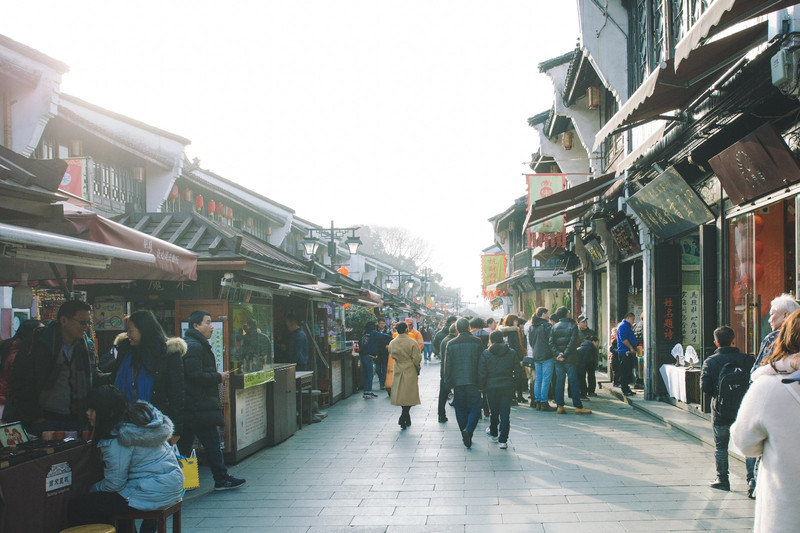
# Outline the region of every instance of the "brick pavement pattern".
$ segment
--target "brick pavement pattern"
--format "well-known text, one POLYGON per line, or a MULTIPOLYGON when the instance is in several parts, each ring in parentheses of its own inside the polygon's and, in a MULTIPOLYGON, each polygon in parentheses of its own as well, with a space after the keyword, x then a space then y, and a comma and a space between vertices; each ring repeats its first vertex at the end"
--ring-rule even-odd
POLYGON ((557 533, 701 531, 751 531, 755 506, 745 495, 744 464, 731 460, 732 493, 711 490, 706 484, 715 476, 713 449, 620 401, 604 391, 587 403, 595 414, 576 416, 568 406, 566 415, 537 411, 525 405, 512 407, 509 449, 502 450, 484 434, 488 419, 480 421, 471 450, 464 448, 452 408, 448 407, 449 422, 441 424, 437 421, 438 362, 423 366, 420 381, 422 404, 411 409, 412 427, 402 432, 397 423, 401 408, 391 406, 383 390, 374 401, 354 395, 330 407, 325 421, 303 428, 281 445, 261 451, 231 469, 233 475, 247 478, 247 485, 240 490, 202 494, 183 503, 184 531, 309 533, 316 532, 450 532, 557 533))

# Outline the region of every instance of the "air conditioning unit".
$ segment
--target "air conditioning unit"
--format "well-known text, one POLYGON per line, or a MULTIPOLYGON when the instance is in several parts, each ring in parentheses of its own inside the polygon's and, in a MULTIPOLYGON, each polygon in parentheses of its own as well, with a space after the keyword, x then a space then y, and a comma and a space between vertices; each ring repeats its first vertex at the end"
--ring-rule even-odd
POLYGON ((785 94, 796 97, 800 96, 800 80, 797 76, 800 72, 800 35, 796 32, 800 32, 800 9, 790 7, 776 12, 769 15, 769 27, 768 34, 770 39, 783 36, 784 40, 781 49, 771 59, 770 63, 772 84, 785 94))

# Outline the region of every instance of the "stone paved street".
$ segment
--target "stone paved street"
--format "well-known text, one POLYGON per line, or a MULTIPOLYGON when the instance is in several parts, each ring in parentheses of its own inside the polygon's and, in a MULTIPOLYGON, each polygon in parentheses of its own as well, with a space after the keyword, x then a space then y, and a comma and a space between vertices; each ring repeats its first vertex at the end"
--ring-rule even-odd
POLYGON ((390 532, 582 532, 745 531, 751 528, 754 503, 745 496, 744 464, 731 460, 733 493, 723 493, 706 487, 714 475, 713 449, 614 398, 604 390, 588 404, 596 413, 586 416, 575 415, 569 406, 567 415, 537 412, 526 406, 512 407, 512 424, 508 450, 502 450, 484 435, 486 419, 479 424, 471 450, 463 446, 452 409, 448 407, 449 423, 439 424, 436 415, 439 363, 422 367, 421 386, 423 405, 412 408, 412 427, 402 432, 397 424, 400 408, 391 406, 382 390, 376 400, 362 400, 360 393, 329 407, 327 420, 304 428, 281 445, 264 450, 230 469, 234 475, 248 478, 242 490, 192 495, 184 504, 183 523, 186 531, 246 532, 312 532, 335 531, 390 532))

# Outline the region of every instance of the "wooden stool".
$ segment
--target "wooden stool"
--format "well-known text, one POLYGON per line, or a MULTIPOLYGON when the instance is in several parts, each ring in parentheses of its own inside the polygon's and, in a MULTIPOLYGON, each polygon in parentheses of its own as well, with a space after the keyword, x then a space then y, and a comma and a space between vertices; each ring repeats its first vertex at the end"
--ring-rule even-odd
POLYGON ((180 500, 173 505, 150 511, 142 511, 136 510, 131 512, 114 515, 110 518, 116 522, 120 533, 135 533, 135 520, 157 520, 157 533, 167 533, 167 518, 172 515, 172 521, 173 533, 181 533, 181 506, 182 500, 180 500))
POLYGON ((60 533, 116 533, 116 529, 112 526, 107 524, 91 524, 87 525, 76 526, 66 529, 60 531, 60 533))

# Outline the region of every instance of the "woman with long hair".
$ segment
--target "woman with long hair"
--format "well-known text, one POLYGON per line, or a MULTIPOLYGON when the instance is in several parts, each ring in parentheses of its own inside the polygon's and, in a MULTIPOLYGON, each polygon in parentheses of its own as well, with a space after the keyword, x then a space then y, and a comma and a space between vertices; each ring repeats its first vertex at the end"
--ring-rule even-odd
POLYGON ((752 374, 752 383, 743 400, 731 430, 731 436, 735 445, 748 457, 762 457, 755 487, 755 508, 754 531, 758 533, 778 533, 795 531, 800 520, 800 509, 797 505, 797 495, 800 491, 800 462, 796 460, 797 445, 800 440, 800 333, 800 310, 796 310, 786 319, 773 346, 773 351, 752 374))
POLYGON ((527 389, 527 380, 522 365, 523 352, 520 337, 523 333, 522 329, 519 324, 519 317, 514 314, 508 314, 501 320, 501 324, 497 329, 503 333, 506 345, 514 351, 517 362, 514 374, 514 385, 515 395, 510 404, 516 405, 520 402, 525 400, 522 394, 523 390, 527 389))
MULTIPOLYGON (((173 423, 153 406, 145 402, 128 403, 124 393, 115 387, 106 385, 96 390, 90 395, 86 414, 93 429, 93 444, 101 453, 104 465, 104 478, 93 485, 88 493, 77 498, 70 504, 68 513, 70 526, 99 523, 111 524, 113 515, 137 510, 148 511, 174 504, 179 500, 183 489, 184 477, 177 459, 167 441, 173 433, 173 423)), ((155 531, 156 522, 147 520, 142 525, 140 533, 155 531)))
POLYGON ((116 356, 110 369, 114 377, 113 384, 124 393, 128 401, 145 401, 150 403, 170 418, 174 425, 175 434, 171 437, 171 443, 176 443, 182 432, 184 404, 184 378, 182 357, 186 351, 186 343, 180 338, 169 339, 151 311, 138 309, 127 318, 127 332, 119 335, 112 350, 116 356))

